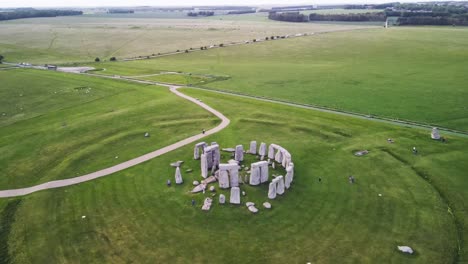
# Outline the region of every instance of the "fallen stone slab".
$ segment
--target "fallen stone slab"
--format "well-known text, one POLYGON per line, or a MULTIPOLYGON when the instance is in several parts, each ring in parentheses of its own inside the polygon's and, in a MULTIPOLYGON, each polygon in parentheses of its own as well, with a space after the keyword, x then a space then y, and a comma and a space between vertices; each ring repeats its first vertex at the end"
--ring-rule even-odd
POLYGON ((358 151, 354 153, 354 155, 359 157, 362 156, 366 155, 370 152, 367 150, 360 150, 362 151, 358 151))
POLYGON ((175 167, 180 167, 184 161, 176 161, 178 162, 174 162, 170 164, 170 166, 175 167))
POLYGON ((404 253, 410 254, 414 254, 412 253, 414 252, 412 248, 408 246, 397 246, 398 250, 404 253))
POLYGON ((202 207, 202 210, 207 211, 209 211, 211 207, 212 203, 212 199, 208 197, 206 199, 205 197, 204 203, 202 207))
POLYGON ((256 204, 252 202, 246 202, 246 206, 248 207, 253 206, 256 204))
POLYGON ((264 202, 266 203, 263 203, 264 208, 269 209, 271 209, 271 204, 268 202, 264 202))
POLYGON ((203 180, 202 179, 202 184, 208 185, 206 184, 212 183, 217 181, 215 177, 213 176, 211 176, 207 178, 203 180))
POLYGON ((254 206, 250 206, 249 205, 248 210, 253 213, 257 213, 259 210, 254 206))

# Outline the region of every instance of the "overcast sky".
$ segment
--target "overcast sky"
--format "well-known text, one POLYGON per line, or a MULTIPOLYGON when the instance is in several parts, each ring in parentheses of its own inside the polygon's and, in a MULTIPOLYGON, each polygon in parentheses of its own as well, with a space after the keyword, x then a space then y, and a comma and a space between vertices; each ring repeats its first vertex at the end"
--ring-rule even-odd
MULTIPOLYGON (((338 4, 361 3, 381 3, 392 2, 396 0, 376 0, 372 1, 360 0, 319 0, 315 1, 295 0, 289 0, 285 1, 277 0, 228 0, 226 1, 214 0, 136 0, 0 0, 0 7, 57 7, 74 6, 78 7, 101 6, 139 6, 143 5, 156 6, 175 6, 177 5, 182 6, 203 5, 260 5, 279 4, 283 5, 302 4, 338 4)), ((400 0, 400 2, 420 2, 421 0, 408 1, 400 0)))

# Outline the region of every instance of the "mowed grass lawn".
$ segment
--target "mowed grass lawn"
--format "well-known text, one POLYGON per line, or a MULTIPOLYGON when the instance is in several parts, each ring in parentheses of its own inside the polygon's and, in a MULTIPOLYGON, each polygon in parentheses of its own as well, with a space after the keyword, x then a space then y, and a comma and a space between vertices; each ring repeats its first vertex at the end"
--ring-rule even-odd
POLYGON ((338 32, 291 39, 265 42, 257 44, 224 48, 141 61, 95 64, 106 69, 106 74, 138 75, 139 71, 146 73, 155 69, 231 76, 228 81, 209 83, 210 87, 304 103, 324 106, 367 114, 411 120, 468 131, 468 75, 465 70, 468 66, 468 29, 464 28, 421 27, 415 28, 398 27, 400 28, 363 30, 348 32, 338 32))
MULTIPOLYGON (((449 136, 446 144, 430 140, 428 131, 405 128, 302 109, 184 88, 184 93, 200 99, 229 117, 232 122, 229 127, 219 133, 206 138, 206 142, 216 141, 223 147, 231 147, 241 143, 245 146, 252 140, 281 144, 291 152, 296 166, 294 186, 282 196, 272 202, 273 209, 265 210, 261 205, 267 198, 267 187, 241 187, 248 195, 241 197, 242 203, 249 201, 255 202, 261 210, 257 215, 252 215, 245 206, 217 205, 217 194, 210 212, 203 212, 200 208, 204 197, 210 197, 211 193, 191 195, 192 180, 200 180, 199 161, 193 161, 193 146, 188 146, 135 167, 95 181, 65 188, 44 191, 21 198, 0 200, 2 228, 1 255, 12 263, 102 263, 106 262, 117 263, 308 263, 453 263, 457 252, 457 230, 451 212, 455 214, 464 227, 467 180, 466 175, 467 166, 465 150, 468 146, 468 139, 449 136), (167 179, 173 179, 174 169, 168 163, 184 159, 182 170, 185 184, 168 188, 165 184, 167 179), (416 251, 412 257, 396 251, 396 245, 409 245, 416 251), (354 150, 369 149, 371 154, 360 158, 353 155, 354 150), (451 210, 431 184, 435 185, 451 204, 451 210), (357 184, 348 183, 348 175, 354 175, 357 184), (416 145, 421 153, 416 156, 410 151, 416 145), (196 207, 189 205, 192 198, 196 199, 196 207), (386 138, 394 138, 395 144, 389 144, 386 138), (194 169, 194 173, 185 173, 188 168, 194 169)), ((223 152, 223 160, 229 159, 223 152)))
POLYGON ((35 70, 9 70, 0 72, 2 87, 0 91, 0 173, 0 189, 7 189, 25 187, 47 181, 74 177, 108 167, 160 148, 200 132, 204 128, 214 127, 219 121, 206 111, 169 92, 167 88, 77 75, 35 70), (146 132, 150 133, 150 137, 144 137, 146 132))

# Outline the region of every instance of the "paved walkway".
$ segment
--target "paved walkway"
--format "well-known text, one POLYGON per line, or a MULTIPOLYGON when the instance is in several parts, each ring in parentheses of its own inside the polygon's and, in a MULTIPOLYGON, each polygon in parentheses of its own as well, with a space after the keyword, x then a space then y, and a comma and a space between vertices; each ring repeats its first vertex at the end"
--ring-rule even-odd
POLYGON ((229 125, 230 120, 221 113, 207 105, 191 97, 181 93, 177 90, 180 86, 166 86, 169 87, 171 92, 202 107, 222 120, 221 124, 209 130, 204 134, 199 134, 185 139, 173 144, 144 155, 108 168, 78 177, 68 179, 52 181, 30 187, 17 189, 6 190, 0 191, 0 198, 22 196, 43 190, 63 187, 73 185, 103 177, 126 169, 142 163, 197 141, 205 137, 220 131, 229 125))

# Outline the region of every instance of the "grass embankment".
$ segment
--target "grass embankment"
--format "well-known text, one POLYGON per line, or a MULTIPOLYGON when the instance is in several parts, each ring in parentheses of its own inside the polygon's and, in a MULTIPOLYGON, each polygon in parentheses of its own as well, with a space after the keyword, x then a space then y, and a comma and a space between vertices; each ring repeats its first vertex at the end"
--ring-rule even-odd
MULTIPOLYGON (((452 263, 456 256, 457 232, 452 215, 448 211, 447 205, 432 185, 436 185, 452 204, 452 210, 464 226, 467 181, 464 176, 467 169, 465 150, 468 146, 468 140, 450 136, 446 144, 431 140, 427 131, 404 128, 341 116, 184 88, 183 93, 199 98, 231 119, 231 125, 221 132, 206 139, 206 143, 215 141, 225 148, 254 140, 280 144, 291 151, 296 168, 294 185, 284 196, 272 201, 273 209, 269 211, 262 208, 260 204, 267 200, 266 186, 256 188, 241 186, 247 193, 242 202, 253 201, 261 208, 259 214, 253 216, 245 206, 217 205, 217 196, 209 213, 199 210, 203 199, 212 193, 190 195, 193 180, 199 180, 199 161, 194 161, 192 156, 193 146, 188 146, 140 165, 99 180, 65 188, 40 192, 24 198, 16 212, 7 243, 11 263, 49 262, 124 263, 130 261, 136 262, 249 263, 307 263, 376 263, 381 262, 406 263, 452 263), (182 186, 166 187, 165 180, 174 178, 174 170, 168 164, 177 160, 185 160, 182 171, 185 182, 182 186), (415 255, 409 257, 396 251, 396 245, 409 245, 415 249, 415 255), (353 151, 369 149, 371 154, 359 158, 354 156, 353 151), (356 185, 348 184, 348 175, 355 175, 356 185), (410 149, 417 145, 420 155, 413 155, 410 149), (196 198, 197 206, 192 208, 189 201, 196 198), (395 144, 389 144, 386 138, 394 138, 395 144), (423 178, 421 172, 431 180, 431 185, 423 178), (195 169, 193 173, 184 173, 187 168, 195 169)), ((0 200, 4 207, 8 200, 0 200)), ((223 160, 230 158, 223 154, 223 160)))
POLYGON ((73 177, 111 166, 157 149, 198 133, 204 128, 214 127, 219 121, 206 111, 169 92, 167 88, 84 76, 43 71, 27 70, 0 71, 2 86, 0 93, 0 144, 1 148, 0 159, 0 189, 7 189, 25 187, 47 181, 73 177), (144 137, 146 132, 150 133, 150 137, 144 137))
POLYGON ((468 75, 462 70, 468 67, 468 30, 464 28, 425 28, 399 28, 333 33, 286 40, 266 42, 254 45, 246 45, 173 56, 144 61, 100 64, 96 67, 105 67, 108 73, 127 75, 138 75, 139 71, 146 72, 150 69, 158 69, 227 76, 231 76, 228 81, 211 83, 206 86, 301 103, 311 104, 367 114, 418 121, 461 130, 468 131, 468 108, 465 103, 468 99, 468 75))

